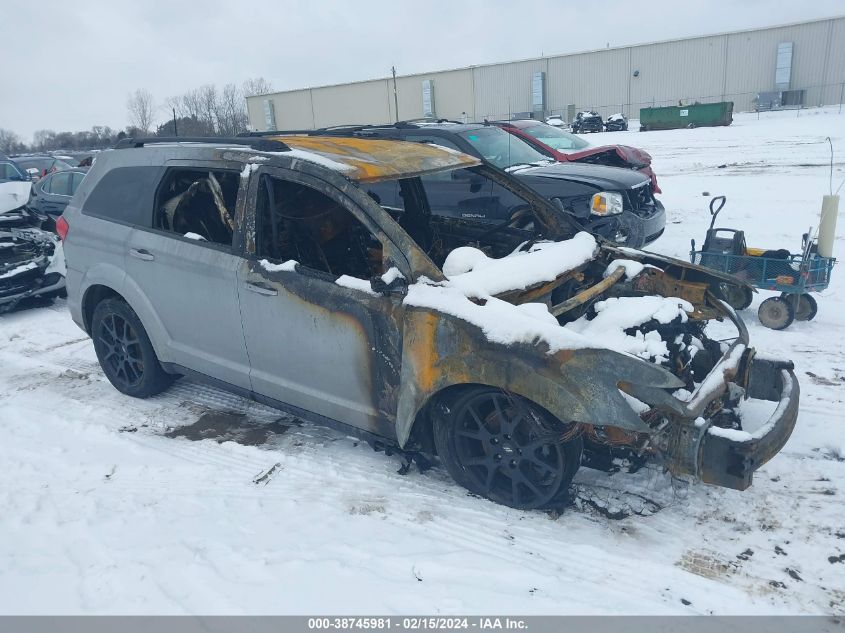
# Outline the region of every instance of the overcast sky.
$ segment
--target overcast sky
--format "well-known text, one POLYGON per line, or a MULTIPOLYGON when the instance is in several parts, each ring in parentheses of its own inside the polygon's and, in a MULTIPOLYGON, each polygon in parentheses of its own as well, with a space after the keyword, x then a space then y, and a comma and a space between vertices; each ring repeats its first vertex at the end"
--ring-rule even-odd
MULTIPOLYGON (((224 84, 262 75, 280 90, 388 76, 392 63, 401 74, 632 44, 829 17, 845 13, 844 0, 697 0, 548 0, 389 0, 324 1, 266 0, 143 1, 105 0, 0 0, 0 35, 3 69, 0 79, 0 127, 14 130, 29 142, 35 129, 79 131, 103 124, 119 129, 127 125, 126 101, 130 91, 146 87, 161 105, 167 98, 206 83, 224 84)), ((169 116, 160 108, 158 123, 169 116)))

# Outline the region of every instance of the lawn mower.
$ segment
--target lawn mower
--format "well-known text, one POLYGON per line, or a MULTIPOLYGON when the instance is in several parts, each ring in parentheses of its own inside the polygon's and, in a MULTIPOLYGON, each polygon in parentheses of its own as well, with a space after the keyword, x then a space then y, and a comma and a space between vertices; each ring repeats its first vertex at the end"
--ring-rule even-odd
MULTIPOLYGON (((743 230, 724 228, 714 228, 716 218, 726 202, 726 196, 716 196, 710 202, 709 208, 712 218, 701 250, 696 250, 695 240, 691 240, 690 262, 733 275, 759 289, 780 292, 779 296, 767 298, 759 305, 758 318, 764 326, 777 330, 786 329, 794 320, 809 321, 816 316, 818 308, 817 303, 810 293, 817 292, 828 287, 835 258, 819 256, 817 238, 812 238, 812 230, 803 235, 801 252, 795 255, 786 249, 769 250, 747 247, 743 230)), ((753 293, 747 286, 724 284, 721 290, 722 298, 736 310, 746 309, 752 303, 753 293)))

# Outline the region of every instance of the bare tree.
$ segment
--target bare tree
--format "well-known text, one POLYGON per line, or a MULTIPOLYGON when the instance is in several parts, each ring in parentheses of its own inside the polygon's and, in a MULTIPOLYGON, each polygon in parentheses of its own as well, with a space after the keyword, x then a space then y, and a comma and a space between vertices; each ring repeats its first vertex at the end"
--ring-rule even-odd
POLYGON ((0 128, 0 154, 10 154, 16 152, 21 145, 20 138, 15 132, 6 129, 0 128))
POLYGON ((207 84, 200 87, 194 91, 199 111, 199 119, 205 123, 214 132, 218 132, 220 125, 220 114, 218 106, 218 96, 216 87, 212 84, 207 84))
MULTIPOLYGON (((226 84, 220 91, 214 84, 206 84, 175 97, 171 97, 166 101, 168 109, 172 109, 175 113, 179 130, 192 130, 192 135, 205 136, 233 136, 248 129, 248 119, 244 91, 237 84, 226 84)), ((159 134, 173 133, 173 125, 172 121, 159 127, 159 134)), ((260 78, 259 80, 251 80, 253 87, 269 89, 269 83, 260 78)))
POLYGON ((52 145, 56 136, 56 132, 52 130, 46 130, 42 129, 34 132, 33 137, 33 148, 39 150, 44 150, 48 148, 48 146, 52 145))
POLYGON ((219 119, 219 131, 221 135, 228 136, 233 136, 246 130, 248 125, 248 118, 246 110, 246 105, 243 93, 235 84, 230 83, 224 86, 222 90, 218 101, 219 119))
POLYGON ((271 83, 262 77, 258 77, 256 78, 250 78, 243 82, 242 88, 243 96, 248 97, 264 94, 267 94, 273 91, 271 83))
POLYGON ((127 103, 130 125, 144 133, 148 133, 153 123, 153 118, 155 109, 153 97, 151 93, 144 89, 138 89, 129 96, 127 103))

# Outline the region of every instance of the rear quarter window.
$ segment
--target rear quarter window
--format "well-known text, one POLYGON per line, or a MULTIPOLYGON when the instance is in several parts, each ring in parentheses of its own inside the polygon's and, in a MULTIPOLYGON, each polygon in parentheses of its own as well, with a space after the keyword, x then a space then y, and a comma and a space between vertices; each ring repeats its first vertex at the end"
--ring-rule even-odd
POLYGON ((164 171, 164 167, 146 166, 118 167, 105 174, 90 193, 82 208, 82 213, 127 224, 151 227, 152 223, 155 193, 164 171))

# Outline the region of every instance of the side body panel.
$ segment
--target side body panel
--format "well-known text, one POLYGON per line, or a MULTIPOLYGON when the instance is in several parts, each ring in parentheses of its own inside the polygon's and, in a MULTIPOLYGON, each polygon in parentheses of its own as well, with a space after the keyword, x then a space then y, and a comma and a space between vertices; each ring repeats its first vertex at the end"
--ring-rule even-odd
POLYGON ((161 362, 175 363, 240 387, 249 387, 249 361, 246 353, 238 301, 237 270, 241 257, 217 248, 174 235, 134 228, 127 241, 126 279, 126 298, 136 311, 144 324, 155 323, 149 334, 161 362))

